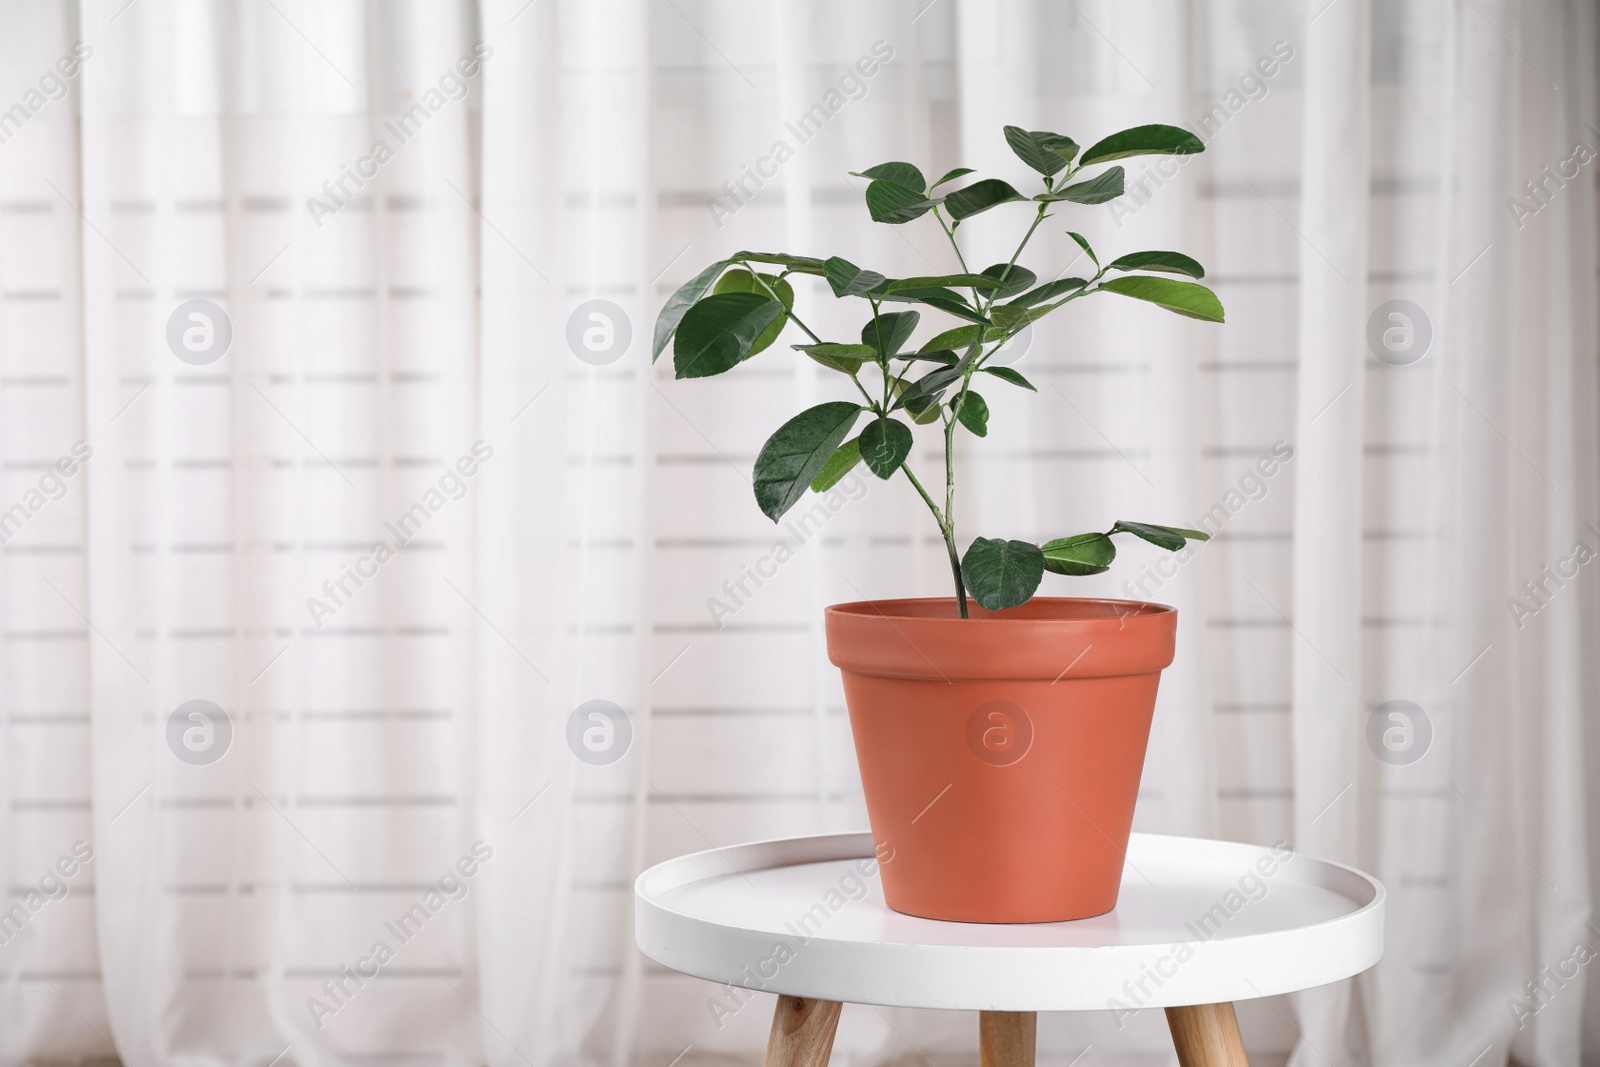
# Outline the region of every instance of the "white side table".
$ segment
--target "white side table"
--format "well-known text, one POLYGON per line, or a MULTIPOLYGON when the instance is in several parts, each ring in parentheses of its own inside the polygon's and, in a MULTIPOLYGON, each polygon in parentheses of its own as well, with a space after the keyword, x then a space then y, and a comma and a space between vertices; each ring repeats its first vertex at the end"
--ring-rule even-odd
POLYGON ((685 855, 649 868, 635 884, 636 941, 642 952, 670 969, 720 983, 779 994, 765 1067, 826 1067, 842 1002, 980 1011, 981 1067, 1033 1067, 1036 1012, 1164 1007, 1182 1067, 1238 1067, 1247 1063, 1231 1002, 1305 989, 1352 976, 1372 966, 1382 956, 1384 889, 1374 878, 1351 868, 1278 850, 1221 841, 1137 834, 1130 837, 1118 908, 1096 918, 1051 924, 999 925, 941 922, 896 913, 884 905, 870 833, 851 833, 759 842, 685 855))

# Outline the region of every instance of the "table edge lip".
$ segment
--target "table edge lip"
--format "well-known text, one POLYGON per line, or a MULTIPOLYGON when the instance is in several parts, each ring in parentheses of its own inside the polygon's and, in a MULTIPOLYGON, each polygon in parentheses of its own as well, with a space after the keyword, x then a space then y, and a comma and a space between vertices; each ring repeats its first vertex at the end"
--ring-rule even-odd
MULTIPOLYGON (((850 859, 865 859, 874 854, 874 843, 869 829, 820 834, 767 838, 687 853, 653 864, 634 879, 633 894, 636 906, 646 905, 666 913, 732 930, 750 929, 692 915, 671 908, 659 901, 659 893, 679 888, 701 879, 685 879, 651 893, 645 886, 646 879, 668 875, 670 867, 686 866, 717 856, 730 865, 735 873, 850 859), (733 864, 728 854, 786 845, 800 846, 833 843, 840 849, 859 839, 865 840, 865 854, 839 855, 824 859, 798 859, 791 863, 768 864, 758 868, 743 869, 733 864)), ((1310 930, 1326 924, 1352 921, 1374 910, 1380 914, 1385 910, 1387 890, 1378 878, 1356 867, 1295 850, 1294 858, 1343 872, 1365 883, 1372 891, 1371 900, 1361 902, 1345 897, 1360 906, 1347 913, 1291 929, 1310 930)), ((1134 833, 1129 837, 1204 843, 1271 854, 1274 847, 1220 839, 1168 834, 1134 833)), ((1006 951, 1033 950, 1058 951, 1064 946, 991 946, 1006 951)), ((962 923, 963 926, 1012 925, 1054 926, 1059 924, 998 924, 962 923)), ((1279 932, 1244 936, 1276 936, 1279 932)), ((1082 946, 1077 950, 1090 950, 1101 946, 1082 946)), ((989 946, 962 946, 972 948, 989 946)), ((1113 948, 1130 946, 1103 946, 1113 948)))
MULTIPOLYGON (((1352 866, 1296 852, 1296 858, 1352 875, 1372 889, 1372 899, 1347 913, 1300 926, 1215 941, 1183 942, 1190 945, 1217 944, 1247 954, 1259 951, 1262 943, 1285 937, 1328 937, 1327 926, 1347 927, 1340 933, 1361 942, 1357 957, 1331 973, 1324 970, 1313 983, 1267 979, 1262 986, 1247 977, 1243 980, 1249 991, 1240 990, 1238 980, 1227 984, 1228 997, 1200 996, 1190 999, 1175 988, 1142 1003, 1140 1009, 1269 997, 1337 983, 1363 973, 1382 959, 1385 948, 1386 889, 1377 878, 1352 866)), ((732 866, 728 853, 786 845, 854 849, 853 857, 864 859, 873 854, 869 831, 847 831, 834 833, 773 838, 685 854, 651 866, 635 880, 635 944, 642 954, 667 968, 706 981, 758 991, 810 997, 824 996, 814 988, 775 982, 753 985, 726 977, 725 972, 703 973, 689 961, 663 959, 656 942, 646 945, 647 930, 659 930, 661 922, 720 928, 738 936, 762 933, 750 927, 734 925, 669 908, 644 889, 645 876, 681 862, 719 857, 732 866)), ((876 988, 858 999, 845 997, 847 1002, 921 1008, 946 1007, 955 1010, 1006 1010, 1061 1011, 1103 1010, 1105 1004, 1065 1004, 1054 995, 1020 998, 1015 1002, 968 993, 951 995, 949 1003, 929 1003, 919 997, 906 997, 876 988)), ((933 952, 1019 954, 1023 960, 1063 952, 1136 957, 1164 948, 1163 944, 1057 945, 934 945, 910 943, 899 947, 933 952)), ((1178 835, 1142 834, 1134 836, 1207 843, 1271 855, 1271 846, 1178 835)), ((820 934, 816 937, 843 952, 866 946, 861 942, 827 938, 820 934)), ((849 852, 824 859, 799 859, 795 863, 828 862, 852 858, 849 852)), ((698 880, 690 877, 657 892, 666 892, 698 880)))

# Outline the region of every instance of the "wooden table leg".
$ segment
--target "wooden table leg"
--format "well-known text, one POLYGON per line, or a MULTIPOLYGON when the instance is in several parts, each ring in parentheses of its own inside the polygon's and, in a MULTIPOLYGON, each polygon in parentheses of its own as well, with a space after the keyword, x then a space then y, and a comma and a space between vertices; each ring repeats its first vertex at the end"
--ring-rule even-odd
POLYGON ((1035 1059, 1037 1015, 1033 1012, 981 1011, 980 1016, 980 1067, 1034 1067, 1035 1059))
POLYGON ((828 1062, 843 1004, 837 1002, 780 995, 777 1000, 763 1067, 825 1067, 828 1062))
POLYGON ((1249 1067, 1232 1003, 1166 1007, 1166 1014, 1179 1062, 1180 1067, 1249 1067))

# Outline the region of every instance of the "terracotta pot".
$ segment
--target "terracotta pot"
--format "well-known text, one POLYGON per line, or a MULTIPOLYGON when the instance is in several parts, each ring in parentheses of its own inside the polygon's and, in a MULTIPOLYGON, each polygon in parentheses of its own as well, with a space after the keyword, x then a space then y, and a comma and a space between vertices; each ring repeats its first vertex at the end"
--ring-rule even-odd
POLYGON ((1096 916, 1115 908, 1161 670, 1173 659, 1176 609, 1134 601, 1036 597, 1021 607, 991 614, 972 603, 972 619, 958 619, 953 598, 859 602, 832 606, 825 611, 829 657, 841 672, 886 901, 895 910, 927 918, 988 923, 1051 922, 1096 916))

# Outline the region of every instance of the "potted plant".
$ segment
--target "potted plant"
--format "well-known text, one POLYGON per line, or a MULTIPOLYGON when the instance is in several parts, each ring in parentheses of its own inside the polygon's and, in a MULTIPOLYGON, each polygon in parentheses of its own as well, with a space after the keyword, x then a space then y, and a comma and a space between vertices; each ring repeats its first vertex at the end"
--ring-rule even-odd
POLYGON ((1141 300, 1189 317, 1221 323, 1224 309, 1202 279, 1202 265, 1175 251, 1139 251, 1102 263, 1084 236, 1068 231, 1092 269, 1046 281, 1019 261, 1031 238, 1059 205, 1100 205, 1124 193, 1124 157, 1203 152, 1199 139, 1172 125, 1144 125, 1116 133, 1083 150, 1066 135, 1005 127, 1009 147, 1042 178, 1042 191, 1030 196, 993 177, 949 188, 974 171, 958 167, 929 185, 917 167, 901 161, 859 171, 872 221, 898 226, 930 215, 947 237, 957 269, 948 275, 892 278, 838 258, 744 251, 710 265, 673 293, 655 323, 653 359, 671 342, 676 378, 699 378, 728 372, 775 343, 791 325, 805 337, 791 346, 849 382, 851 399, 823 402, 792 417, 767 440, 754 465, 754 494, 761 511, 776 522, 809 491, 826 491, 859 463, 886 481, 900 474, 929 510, 948 552, 955 597, 847 603, 826 609, 829 659, 840 667, 873 835, 882 856, 883 891, 891 908, 929 918, 989 922, 1059 921, 1101 914, 1115 906, 1160 673, 1173 657, 1175 610, 1136 601, 1033 597, 1045 572, 1072 576, 1104 572, 1115 558, 1117 535, 1131 535, 1174 552, 1205 532, 1131 521, 1043 542, 977 536, 961 552, 957 536, 954 450, 958 434, 987 437, 990 410, 975 383, 1038 391, 1021 373, 993 358, 1022 329, 1073 302, 1103 292, 1141 300), (1032 216, 1010 260, 973 271, 965 259, 956 232, 973 217, 1011 203, 1031 205, 1032 216), (823 278, 836 299, 861 302, 860 340, 824 339, 795 313, 792 274, 823 278), (943 431, 943 502, 909 463, 918 424, 943 431), (951 327, 914 343, 925 310, 953 318, 951 327))

